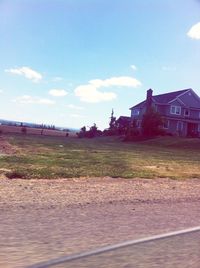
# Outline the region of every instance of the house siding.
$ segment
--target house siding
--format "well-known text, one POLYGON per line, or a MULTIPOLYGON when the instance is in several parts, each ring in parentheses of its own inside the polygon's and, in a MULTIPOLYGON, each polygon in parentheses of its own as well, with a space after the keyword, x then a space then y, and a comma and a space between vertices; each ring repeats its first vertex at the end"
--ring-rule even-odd
POLYGON ((168 129, 169 133, 174 134, 178 133, 177 132, 177 120, 169 120, 169 128, 168 129))
POLYGON ((179 98, 186 106, 190 107, 199 108, 200 100, 200 98, 191 90, 187 92, 179 97, 179 98))
POLYGON ((162 115, 166 115, 167 113, 168 107, 165 105, 157 105, 157 109, 156 109, 158 113, 160 113, 162 115))
MULTIPOLYGON (((189 135, 190 136, 200 136, 200 98, 196 95, 192 89, 187 90, 179 91, 156 96, 152 96, 152 107, 162 116, 165 121, 168 121, 168 126, 169 127, 165 128, 166 132, 174 135, 185 136, 189 135), (172 106, 177 106, 172 109, 174 113, 173 114, 171 109, 172 106), (179 108, 175 108, 178 106, 181 109, 178 115, 179 108), (174 99, 169 100, 171 95, 174 99)), ((135 120, 139 123, 142 119, 146 111, 146 103, 145 101, 131 108, 131 118, 135 120), (133 110, 138 108, 140 111, 139 115, 134 115, 133 110)))
POLYGON ((194 119, 199 120, 200 118, 199 114, 200 116, 200 111, 191 109, 187 109, 189 110, 189 115, 188 116, 184 115, 185 118, 193 119, 196 120, 194 119))

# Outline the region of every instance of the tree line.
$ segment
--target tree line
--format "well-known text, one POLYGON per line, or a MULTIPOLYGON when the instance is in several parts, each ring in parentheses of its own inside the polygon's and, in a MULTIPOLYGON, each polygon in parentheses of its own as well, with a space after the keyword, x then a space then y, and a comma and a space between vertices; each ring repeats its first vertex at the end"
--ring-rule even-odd
POLYGON ((124 139, 128 141, 134 140, 139 138, 152 137, 159 135, 165 135, 165 133, 162 127, 163 125, 163 120, 160 114, 157 112, 151 107, 146 112, 143 116, 140 127, 138 129, 137 121, 135 120, 131 120, 131 118, 127 117, 122 117, 118 119, 114 118, 114 113, 113 109, 112 111, 109 124, 109 128, 106 129, 102 131, 98 129, 97 125, 94 123, 87 131, 85 126, 83 126, 77 134, 79 138, 91 138, 99 136, 115 136, 120 135, 124 136, 124 139))

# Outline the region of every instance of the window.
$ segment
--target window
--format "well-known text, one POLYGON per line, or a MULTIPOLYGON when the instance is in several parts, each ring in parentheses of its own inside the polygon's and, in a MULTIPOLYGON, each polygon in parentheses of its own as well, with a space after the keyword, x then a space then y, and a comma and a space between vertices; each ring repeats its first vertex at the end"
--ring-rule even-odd
POLYGON ((136 126, 137 128, 141 128, 141 120, 137 120, 136 122, 136 126))
POLYGON ((163 123, 163 127, 164 129, 168 129, 169 127, 169 120, 167 120, 165 119, 163 123))
POLYGON ((170 113, 173 114, 180 115, 181 113, 181 107, 179 106, 171 106, 171 108, 170 113))
POLYGON ((183 129, 183 122, 182 121, 178 121, 177 124, 177 131, 182 131, 183 129))
POLYGON ((133 117, 134 116, 138 116, 140 112, 140 110, 138 109, 134 109, 132 112, 133 117))
POLYGON ((190 115, 190 111, 187 109, 185 109, 184 112, 184 116, 189 116, 190 115))

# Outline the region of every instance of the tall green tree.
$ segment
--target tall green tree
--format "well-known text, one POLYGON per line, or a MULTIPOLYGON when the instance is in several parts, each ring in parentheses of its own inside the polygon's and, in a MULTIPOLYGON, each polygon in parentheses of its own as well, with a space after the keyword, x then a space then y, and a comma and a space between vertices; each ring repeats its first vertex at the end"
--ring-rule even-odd
POLYGON ((143 135, 148 136, 155 136, 160 134, 163 132, 161 128, 162 124, 163 126, 163 121, 161 115, 157 112, 151 107, 146 111, 146 112, 143 117, 142 122, 142 127, 143 135))
POLYGON ((115 129, 116 117, 114 117, 114 110, 112 109, 110 120, 109 127, 110 131, 111 130, 115 129))

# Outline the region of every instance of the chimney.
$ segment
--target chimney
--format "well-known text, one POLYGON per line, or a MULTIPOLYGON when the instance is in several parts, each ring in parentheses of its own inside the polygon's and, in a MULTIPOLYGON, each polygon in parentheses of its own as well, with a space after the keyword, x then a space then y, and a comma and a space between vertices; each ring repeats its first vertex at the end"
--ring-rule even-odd
POLYGON ((152 103, 152 95, 153 91, 154 90, 151 89, 147 90, 146 103, 146 108, 147 110, 151 107, 152 103))

